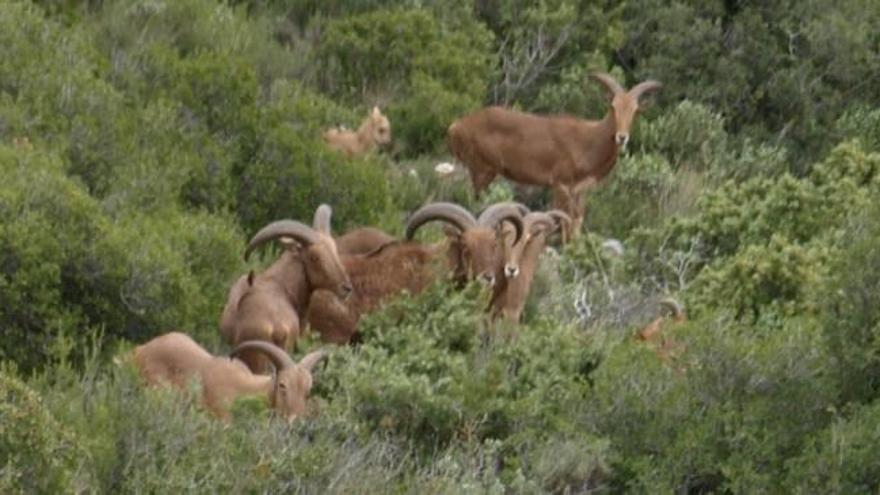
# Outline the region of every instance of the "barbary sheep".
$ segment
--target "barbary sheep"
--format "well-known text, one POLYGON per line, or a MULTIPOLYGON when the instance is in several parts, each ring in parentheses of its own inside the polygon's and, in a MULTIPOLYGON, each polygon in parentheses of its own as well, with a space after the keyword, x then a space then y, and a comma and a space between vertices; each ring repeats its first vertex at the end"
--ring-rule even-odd
MULTIPOLYGON (((300 335, 311 294, 314 290, 325 289, 345 300, 352 291, 352 285, 339 257, 334 239, 330 235, 330 207, 322 204, 315 212, 314 229, 296 221, 284 220, 273 222, 261 229, 250 241, 245 252, 246 259, 253 250, 266 243, 278 239, 286 244, 286 250, 269 268, 257 275, 250 274, 239 278, 231 289, 220 322, 221 333, 227 343, 234 346, 246 341, 259 340, 273 343, 282 349, 291 349, 300 335)), ((242 351, 241 359, 256 373, 268 372, 268 363, 263 353, 251 350, 242 351)))
POLYGON ((658 303, 663 307, 668 308, 671 317, 661 315, 637 332, 635 336, 636 340, 648 343, 653 347, 656 354, 664 363, 676 357, 683 351, 683 345, 679 344, 676 340, 662 331, 670 319, 675 324, 680 324, 686 320, 684 310, 680 303, 671 298, 665 298, 658 303))
POLYGON ((571 220, 567 214, 557 209, 546 212, 530 212, 523 218, 524 232, 519 242, 515 243, 508 237, 504 245, 504 268, 499 283, 495 285, 490 305, 493 317, 501 317, 512 322, 520 321, 526 300, 529 294, 539 259, 546 247, 546 238, 554 231, 564 232, 571 220))
POLYGON ((394 237, 379 229, 372 227, 361 227, 352 230, 336 238, 336 243, 338 251, 341 256, 363 254, 367 254, 374 251, 384 245, 396 241, 394 237))
POLYGON ((585 192, 608 175, 616 163, 619 150, 625 147, 629 139, 630 129, 639 106, 639 99, 643 94, 660 89, 661 83, 651 80, 642 82, 627 91, 608 74, 598 73, 590 76, 605 86, 612 95, 610 108, 601 121, 584 120, 568 116, 541 116, 496 106, 484 108, 453 122, 447 130, 447 142, 450 152, 469 169, 474 190, 479 195, 499 174, 517 183, 551 187, 553 194, 553 207, 569 214, 573 220, 570 234, 577 235, 580 231, 584 211, 583 197, 585 192))
POLYGON ((179 332, 172 332, 157 337, 135 349, 133 359, 135 365, 146 382, 151 385, 167 383, 184 390, 190 380, 197 379, 201 384, 202 401, 205 407, 216 416, 225 420, 230 420, 229 408, 236 398, 247 396, 263 396, 277 413, 289 422, 306 413, 308 396, 312 385, 312 369, 327 353, 321 350, 308 353, 298 364, 294 362, 286 352, 271 344, 261 341, 250 341, 239 344, 228 357, 213 356, 188 336, 179 332), (245 351, 262 353, 275 365, 276 374, 272 376, 255 374, 241 361, 234 358, 245 351))
POLYGON ((315 291, 309 307, 309 322, 320 333, 325 342, 346 343, 354 336, 360 316, 376 309, 390 298, 404 291, 414 294, 419 293, 439 277, 447 276, 457 283, 478 280, 490 286, 494 285, 496 273, 502 261, 498 232, 505 221, 513 226, 514 241, 524 235, 520 210, 511 204, 498 204, 489 207, 477 218, 459 205, 441 202, 424 206, 411 216, 406 227, 406 241, 392 242, 367 255, 346 256, 343 261, 354 286, 352 297, 344 302, 325 291, 315 291), (426 245, 411 240, 419 228, 431 221, 443 221, 452 227, 446 231, 448 240, 426 245))
POLYGON ((328 147, 341 152, 348 156, 364 154, 379 146, 384 146, 391 142, 392 137, 389 119, 379 110, 378 106, 374 106, 370 114, 362 123, 356 131, 352 131, 336 128, 325 131, 323 138, 328 147))

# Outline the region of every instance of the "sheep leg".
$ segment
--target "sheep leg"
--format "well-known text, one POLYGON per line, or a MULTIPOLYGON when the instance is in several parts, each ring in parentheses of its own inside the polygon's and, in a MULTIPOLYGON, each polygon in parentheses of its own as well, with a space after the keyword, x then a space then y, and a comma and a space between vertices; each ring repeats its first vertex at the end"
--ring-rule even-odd
POLYGON ((558 209, 569 215, 572 219, 571 225, 567 231, 563 233, 564 242, 574 237, 579 230, 583 215, 579 215, 579 211, 574 197, 572 196, 570 188, 565 185, 559 184, 554 186, 553 191, 552 205, 554 209, 558 209))
POLYGON ((495 179, 497 175, 496 173, 490 170, 478 170, 471 169, 470 174, 476 198, 481 195, 495 179))

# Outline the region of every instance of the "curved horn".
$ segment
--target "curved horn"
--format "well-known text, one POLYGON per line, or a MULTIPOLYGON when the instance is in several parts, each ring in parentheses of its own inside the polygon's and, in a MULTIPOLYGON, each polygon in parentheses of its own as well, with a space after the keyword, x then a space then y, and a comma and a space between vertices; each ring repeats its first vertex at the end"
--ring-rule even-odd
POLYGON ((606 73, 594 73, 589 76, 597 81, 601 83, 614 95, 620 94, 625 92, 624 88, 610 75, 606 73))
POLYGON ((629 94, 634 98, 638 100, 644 93, 655 91, 661 88, 662 84, 655 80, 648 80, 640 83, 635 86, 629 90, 629 94))
POLYGON ((463 231, 476 225, 476 220, 471 213, 459 205, 453 203, 443 202, 435 202, 422 207, 411 216, 407 224, 405 238, 411 240, 418 228, 430 221, 437 220, 448 222, 463 231))
POLYGON ((315 365, 319 362, 324 358, 328 356, 329 352, 323 349, 320 349, 309 353, 300 360, 298 364, 307 370, 311 372, 315 365))
POLYGON ((658 302, 662 306, 669 308, 672 313, 674 318, 679 319, 683 317, 683 308, 679 302, 672 298, 665 298, 658 302))
POLYGON ((249 242, 246 248, 244 256, 245 260, 247 260, 251 252, 258 247, 267 242, 286 236, 294 239, 304 245, 309 246, 319 241, 317 232, 312 228, 297 221, 289 220, 280 220, 271 223, 260 230, 249 242))
POLYGON ((529 228, 530 233, 535 234, 540 231, 535 227, 543 227, 547 229, 546 231, 550 232, 559 227, 556 219, 547 213, 543 212, 532 212, 524 219, 529 228))
POLYGON ((331 233, 331 220, 332 210, 330 206, 326 204, 321 204, 315 211, 313 223, 314 229, 329 236, 331 233))
POLYGON ((510 222, 516 230, 516 234, 514 240, 514 245, 521 239, 524 228, 522 217, 523 208, 527 213, 529 209, 520 203, 512 202, 502 202, 491 205, 482 212, 478 220, 479 225, 493 228, 499 225, 504 221, 510 222))
POLYGON ((570 228, 572 221, 571 217, 562 210, 554 209, 546 212, 547 215, 554 219, 557 225, 561 229, 566 229, 570 228))
POLYGON ((274 345, 264 341, 254 340, 250 340, 242 343, 235 347, 229 357, 235 357, 243 351, 250 350, 254 350, 262 352, 268 357, 275 367, 277 372, 279 372, 291 367, 295 366, 295 364, 288 354, 280 348, 274 345))

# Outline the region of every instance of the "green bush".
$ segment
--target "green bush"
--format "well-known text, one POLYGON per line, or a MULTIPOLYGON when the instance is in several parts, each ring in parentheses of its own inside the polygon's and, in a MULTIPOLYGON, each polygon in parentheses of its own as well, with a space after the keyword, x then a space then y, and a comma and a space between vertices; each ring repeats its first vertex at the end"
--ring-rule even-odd
POLYGON ((0 146, 0 169, 6 179, 0 190, 0 209, 8 220, 0 228, 0 243, 3 247, 0 266, 0 299, 7 335, 0 346, 0 354, 27 369, 43 364, 52 340, 61 332, 84 340, 87 328, 103 327, 108 339, 123 337, 140 341, 172 327, 194 330, 213 334, 228 282, 242 267, 239 256, 243 239, 229 220, 204 214, 185 215, 170 207, 153 214, 121 215, 113 221, 78 183, 64 176, 58 158, 36 151, 13 150, 0 146))
POLYGON ((880 404, 876 403, 856 408, 848 413, 836 419, 830 426, 811 438, 802 454, 787 463, 787 472, 786 487, 793 493, 813 493, 818 492, 831 493, 866 494, 876 493, 880 486, 880 467, 877 463, 876 445, 880 442, 880 404))
POLYGON ((55 493, 67 491, 82 491, 90 488, 89 471, 78 468, 89 465, 88 453, 72 430, 58 421, 48 410, 39 394, 8 372, 0 370, 0 489, 5 493, 55 493))
POLYGON ((490 52, 491 34, 477 22, 461 22, 454 25, 445 25, 428 9, 389 8, 341 18, 328 22, 316 55, 319 63, 326 68, 322 74, 323 86, 333 95, 360 104, 365 97, 379 95, 392 99, 388 106, 392 127, 404 142, 403 148, 410 155, 436 150, 444 140, 445 130, 454 117, 474 108, 483 100, 491 71, 490 52))
POLYGON ((321 139, 321 117, 344 114, 317 95, 298 86, 282 83, 273 88, 272 98, 262 119, 260 144, 253 162, 248 164, 241 173, 238 195, 238 213, 241 223, 248 232, 254 232, 267 223, 282 218, 296 219, 310 224, 315 208, 322 203, 329 203, 334 209, 334 224, 342 227, 341 231, 348 227, 374 224, 387 215, 391 204, 390 186, 386 177, 386 166, 381 157, 371 154, 361 158, 350 159, 327 147, 321 139))
POLYGON ((792 320, 781 330, 775 331, 726 323, 713 316, 685 325, 666 327, 666 333, 679 344, 679 355, 665 364, 644 344, 631 340, 614 347, 593 374, 595 382, 582 425, 588 432, 608 438, 614 448, 612 485, 622 490, 690 491, 777 492, 784 489, 783 480, 774 474, 782 471, 786 459, 799 453, 805 437, 828 422, 828 410, 836 397, 836 383, 827 376, 827 355, 822 351, 820 330, 806 319, 792 320))

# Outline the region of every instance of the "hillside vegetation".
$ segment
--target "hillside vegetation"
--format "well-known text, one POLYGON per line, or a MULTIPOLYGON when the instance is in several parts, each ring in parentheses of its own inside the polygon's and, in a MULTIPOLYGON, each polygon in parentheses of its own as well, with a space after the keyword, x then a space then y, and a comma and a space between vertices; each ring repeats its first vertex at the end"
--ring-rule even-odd
MULTIPOLYGON (((668 1, 652 0, 450 0, 7 0, 0 7, 0 493, 878 493, 880 489, 880 65, 880 7, 875 0, 668 1), (218 320, 230 285, 247 269, 265 267, 276 252, 246 263, 241 257, 248 237, 271 220, 289 218, 308 222, 319 203, 332 205, 334 232, 370 224, 400 235, 408 214, 431 200, 455 201, 476 212, 493 201, 516 198, 543 210, 550 197, 499 180, 478 200, 463 170, 442 179, 432 169, 449 158, 444 130, 456 118, 488 104, 599 119, 608 105, 603 88, 587 78, 594 71, 609 72, 627 86, 649 78, 664 82, 635 122, 631 144, 610 176, 588 198, 584 234, 542 261, 521 325, 493 323, 484 314, 488 296, 477 284, 460 289, 441 282, 415 297, 402 297, 362 321, 359 347, 336 347, 315 373, 311 416, 286 425, 257 400, 237 401, 230 425, 208 415, 195 397, 143 386, 127 357, 133 347, 170 330, 182 330, 217 355, 229 352, 219 339, 218 320), (395 138, 390 149, 350 159, 325 147, 320 135, 331 126, 356 127, 375 104, 389 116, 395 138), (667 361, 632 336, 661 313, 657 302, 668 295, 684 303, 688 321, 668 329, 679 350, 667 361), (607 237, 623 242, 622 257, 601 247, 607 237)), ((299 343, 295 358, 322 345, 314 334, 299 343)))

